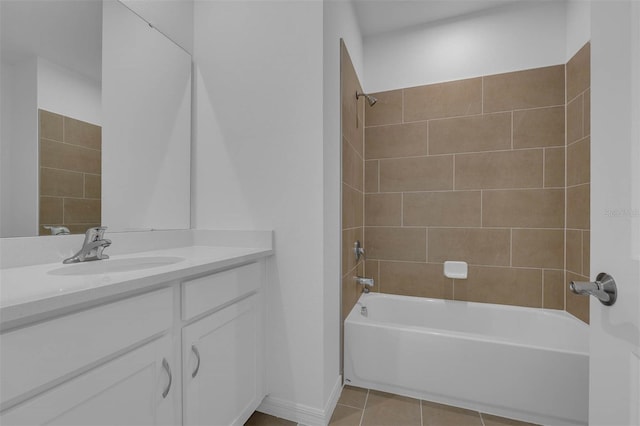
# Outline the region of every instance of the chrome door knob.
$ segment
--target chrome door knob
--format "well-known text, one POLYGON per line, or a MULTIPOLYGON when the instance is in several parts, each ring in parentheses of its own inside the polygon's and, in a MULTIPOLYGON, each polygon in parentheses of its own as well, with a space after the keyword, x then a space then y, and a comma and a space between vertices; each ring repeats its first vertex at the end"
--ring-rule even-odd
POLYGON ((572 281, 569 286, 571 291, 576 294, 583 295, 591 295, 599 299, 601 303, 607 306, 610 306, 614 304, 617 298, 617 287, 614 278, 606 273, 603 272, 598 274, 595 282, 586 282, 572 281))

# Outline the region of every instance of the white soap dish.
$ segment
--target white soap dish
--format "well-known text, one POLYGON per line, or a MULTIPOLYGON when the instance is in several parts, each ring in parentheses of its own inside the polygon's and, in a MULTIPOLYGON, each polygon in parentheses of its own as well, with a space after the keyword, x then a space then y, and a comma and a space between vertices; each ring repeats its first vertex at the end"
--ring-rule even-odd
POLYGON ((466 262, 458 261, 444 261, 444 275, 449 278, 456 279, 467 279, 468 270, 468 266, 466 262))

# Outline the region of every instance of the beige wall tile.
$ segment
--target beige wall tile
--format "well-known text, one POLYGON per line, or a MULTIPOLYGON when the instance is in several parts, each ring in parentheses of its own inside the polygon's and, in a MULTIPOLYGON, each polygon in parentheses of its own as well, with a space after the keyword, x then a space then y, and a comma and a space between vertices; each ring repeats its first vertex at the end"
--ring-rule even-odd
POLYGON ((446 299, 452 299, 453 295, 453 284, 452 280, 445 277, 443 273, 443 264, 400 262, 392 262, 380 261, 380 269, 379 292, 386 293, 422 297, 446 299))
POLYGON ((560 148, 545 148, 544 181, 544 188, 560 188, 565 186, 565 147, 560 148))
POLYGON ((342 229, 363 226, 364 220, 364 210, 363 212, 364 204, 363 193, 352 188, 345 184, 342 184, 342 229))
POLYGON ((550 309, 557 309, 564 310, 565 280, 565 272, 562 270, 543 270, 544 290, 543 308, 550 309))
POLYGON ((64 117, 64 142, 67 143, 81 146, 92 149, 101 150, 101 127, 93 124, 68 117, 64 117))
POLYGON ((567 104, 566 123, 566 139, 568 144, 580 139, 584 136, 583 132, 584 128, 583 117, 583 100, 582 96, 579 96, 567 104))
POLYGON ((85 174, 84 177, 84 198, 92 198, 101 199, 101 175, 97 175, 85 174))
POLYGON ((364 148, 364 106, 355 97, 357 91, 362 91, 361 86, 346 48, 343 43, 341 46, 341 84, 342 88, 341 99, 342 134, 352 145, 361 156, 363 156, 364 148))
POLYGON ((364 191, 364 170, 363 172, 364 164, 362 157, 358 154, 356 150, 347 140, 343 138, 342 149, 342 176, 343 182, 360 191, 364 191))
POLYGON ((559 229, 564 227, 564 189, 535 189, 531 190, 507 190, 483 191, 483 211, 482 215, 483 221, 483 226, 492 227, 519 227, 542 228, 554 228, 559 229))
POLYGON ((468 79, 422 86, 404 89, 404 122, 478 114, 482 113, 482 78, 477 78, 468 79))
POLYGON ((429 154, 438 154, 487 151, 511 149, 511 113, 491 114, 429 121, 429 154))
POLYGON ((513 113, 513 144, 514 148, 528 148, 539 147, 562 146, 565 144, 565 108, 563 106, 545 108, 515 111, 513 113))
POLYGON ((380 160, 379 167, 379 188, 381 192, 416 191, 443 190, 448 190, 453 189, 453 156, 436 156, 434 157, 424 157, 380 160))
POLYGON ((590 231, 583 231, 583 256, 582 267, 583 265, 582 275, 586 276, 590 276, 590 231))
POLYGON ((591 281, 588 277, 572 273, 573 272, 567 272, 566 281, 567 279, 567 285, 565 286, 566 302, 566 311, 584 322, 589 323, 590 315, 589 305, 590 301, 590 297, 575 294, 569 290, 569 283, 572 281, 591 281))
POLYGON ((543 150, 539 149, 508 151, 471 154, 457 154, 455 160, 455 189, 492 189, 515 188, 541 188, 543 184, 543 150))
POLYGON ((423 262, 426 261, 426 230, 422 228, 376 227, 365 227, 365 245, 369 259, 409 261, 423 262))
POLYGON ((78 224, 85 223, 101 223, 101 200, 75 199, 66 198, 64 201, 64 215, 65 223, 74 223, 78 224))
MULTIPOLYGON (((398 124, 403 122, 403 107, 402 103, 403 95, 402 90, 391 90, 393 91, 380 92, 372 94, 379 101, 372 107, 368 107, 368 103, 365 112, 365 118, 366 126, 393 124, 398 124)), ((362 97, 362 102, 366 102, 362 97)))
POLYGON ((567 229, 579 229, 588 230, 590 227, 590 185, 588 184, 567 188, 567 229))
POLYGON ((349 102, 342 104, 342 136, 349 141, 349 142, 356 150, 360 156, 364 156, 364 127, 360 116, 356 114, 356 105, 354 104, 352 108, 348 107, 349 102))
POLYGON ((365 129, 365 157, 367 160, 371 159, 416 156, 427 155, 427 122, 412 123, 369 127, 365 129))
POLYGON ((373 291, 379 291, 379 282, 380 284, 379 275, 379 265, 380 261, 376 260, 364 260, 365 267, 364 272, 366 277, 373 278, 375 283, 374 287, 369 290, 373 291))
POLYGON ((416 399, 370 390, 361 426, 388 426, 392 425, 413 426, 421 426, 421 414, 420 401, 416 399))
POLYGON ((567 87, 567 99, 570 100, 590 87, 590 43, 588 42, 569 60, 566 67, 567 87))
POLYGON ((39 110, 39 137, 61 142, 63 141, 63 116, 44 110, 39 110))
POLYGON ((454 426, 458 425, 471 426, 484 426, 477 411, 473 411, 451 406, 426 401, 422 401, 422 410, 423 426, 454 426))
POLYGON ((405 193, 403 197, 403 225, 408 226, 448 226, 481 227, 481 191, 453 191, 446 192, 405 193))
POLYGON ((563 105, 565 101, 564 70, 564 65, 546 67, 483 77, 484 93, 484 113, 510 110, 563 105))
POLYGON ((87 229, 100 226, 102 225, 99 223, 92 223, 72 224, 66 223, 65 226, 69 228, 71 234, 85 234, 87 229))
POLYGON ((97 174, 101 174, 101 155, 100 151, 85 148, 52 141, 44 139, 40 139, 40 165, 43 167, 53 168, 81 172, 97 174))
POLYGON ((83 174, 81 173, 65 171, 65 170, 52 169, 41 167, 39 179, 40 181, 40 196, 52 196, 65 197, 63 196, 82 198, 84 194, 84 183, 83 174))
POLYGON ((361 285, 356 282, 355 277, 363 274, 364 269, 361 263, 356 267, 343 276, 342 283, 342 289, 341 322, 344 321, 361 295, 362 291, 361 285))
POLYGON ((458 300, 535 307, 542 307, 542 270, 538 269, 508 268, 469 266, 468 280, 454 280, 454 298, 458 300))
POLYGON ((353 249, 354 247, 354 243, 359 240, 364 245, 364 236, 363 227, 359 227, 357 228, 348 229, 342 231, 342 248, 341 252, 342 256, 342 274, 343 276, 352 270, 357 266, 353 249))
POLYGON ((486 426, 540 426, 535 424, 516 420, 511 419, 482 413, 481 415, 483 420, 483 425, 486 426))
POLYGON ((542 229, 512 229, 512 261, 511 265, 517 267, 532 267, 556 269, 562 269, 564 266, 564 231, 560 229, 556 230, 542 229))
POLYGON ((578 230, 566 229, 566 270, 580 275, 582 271, 582 259, 583 255, 582 246, 582 231, 578 230))
MULTIPOLYGON (((63 217, 63 198, 55 197, 39 197, 39 223, 42 225, 62 224, 64 222, 63 217)), ((51 232, 47 231, 47 235, 51 232)))
POLYGON ((567 146, 567 186, 571 186, 590 182, 590 138, 588 137, 567 146))
POLYGON ((365 192, 369 193, 378 192, 378 160, 370 160, 365 162, 365 192))
POLYGON ((590 97, 590 89, 583 94, 583 104, 584 102, 583 110, 584 114, 583 115, 583 125, 584 123, 583 133, 585 136, 590 134, 590 116, 591 112, 590 97))
POLYGON ((402 223, 402 194, 398 193, 386 193, 384 194, 369 194, 365 195, 365 225, 370 226, 400 226, 402 223))
POLYGON ((506 229, 440 228, 429 228, 428 233, 428 262, 437 263, 448 261, 464 261, 470 264, 479 265, 485 265, 508 266, 510 254, 510 230, 506 229))

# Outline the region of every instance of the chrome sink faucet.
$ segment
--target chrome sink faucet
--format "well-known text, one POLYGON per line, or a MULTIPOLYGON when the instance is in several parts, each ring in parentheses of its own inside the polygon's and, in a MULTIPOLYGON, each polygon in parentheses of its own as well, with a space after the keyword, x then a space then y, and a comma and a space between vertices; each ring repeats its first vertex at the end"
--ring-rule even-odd
POLYGON ((111 240, 102 238, 104 237, 104 233, 107 227, 96 227, 87 229, 82 248, 74 255, 64 260, 62 264, 68 264, 89 261, 106 259, 110 256, 103 254, 103 250, 111 245, 111 240))

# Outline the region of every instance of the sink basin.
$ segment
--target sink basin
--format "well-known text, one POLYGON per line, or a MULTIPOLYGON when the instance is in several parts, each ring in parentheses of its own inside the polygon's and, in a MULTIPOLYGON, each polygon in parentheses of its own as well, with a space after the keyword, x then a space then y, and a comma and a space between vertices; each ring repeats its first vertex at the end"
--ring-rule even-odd
POLYGON ((114 273, 127 272, 154 268, 174 264, 184 260, 184 258, 167 256, 158 256, 156 257, 143 257, 112 259, 100 260, 74 264, 48 271, 50 275, 70 276, 83 275, 94 275, 114 273))

